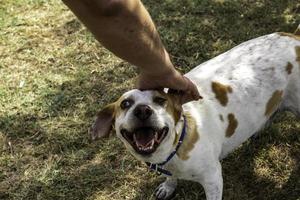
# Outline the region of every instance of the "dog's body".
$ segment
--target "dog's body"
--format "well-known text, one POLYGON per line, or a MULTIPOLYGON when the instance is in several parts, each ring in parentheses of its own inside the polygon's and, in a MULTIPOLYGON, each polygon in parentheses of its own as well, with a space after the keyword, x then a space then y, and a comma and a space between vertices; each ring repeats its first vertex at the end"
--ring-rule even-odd
MULTIPOLYGON (((185 75, 198 86, 199 92, 203 96, 202 100, 190 102, 183 105, 183 110, 176 120, 177 109, 170 110, 167 106, 176 106, 174 102, 163 106, 156 104, 153 98, 159 92, 133 90, 124 94, 118 102, 114 104, 114 109, 110 108, 114 112, 116 133, 135 157, 146 162, 157 163, 163 162, 174 149, 179 136, 183 128, 183 115, 187 120, 187 131, 186 136, 176 155, 163 167, 172 172, 172 176, 159 186, 156 195, 158 199, 167 199, 174 192, 177 179, 191 180, 201 183, 204 188, 208 200, 222 200, 222 190, 223 184, 220 160, 254 134, 263 128, 277 110, 288 109, 300 117, 300 41, 297 35, 282 33, 275 33, 248 41, 196 67, 185 75), (147 114, 147 120, 152 120, 158 128, 149 132, 150 136, 160 141, 151 145, 152 139, 140 138, 140 129, 136 130, 131 127, 136 126, 135 119, 132 115, 137 116, 138 105, 146 105, 151 110, 149 119, 147 114), (122 110, 116 111, 121 101, 130 97, 134 103, 122 110), (153 152, 149 152, 153 145, 153 152)), ((96 126, 95 131, 98 135, 103 129, 96 126)), ((103 126, 103 112, 98 117, 103 126)), ((144 108, 143 113, 147 113, 144 108)))

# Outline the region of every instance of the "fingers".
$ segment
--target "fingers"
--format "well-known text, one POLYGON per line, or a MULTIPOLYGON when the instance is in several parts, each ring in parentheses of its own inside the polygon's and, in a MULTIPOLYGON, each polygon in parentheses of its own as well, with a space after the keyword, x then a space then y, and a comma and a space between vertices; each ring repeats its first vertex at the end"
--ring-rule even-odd
POLYGON ((146 76, 141 74, 138 78, 137 84, 137 88, 141 90, 163 90, 163 88, 169 88, 169 93, 175 94, 179 96, 182 104, 190 101, 197 100, 201 99, 203 97, 201 97, 195 84, 188 78, 182 75, 177 71, 176 70, 174 74, 163 75, 163 77, 154 77, 146 76))
POLYGON ((200 96, 199 92, 196 86, 191 80, 184 76, 182 77, 185 79, 186 83, 187 86, 185 91, 184 92, 182 99, 182 103, 185 103, 190 101, 202 99, 202 96, 200 96))
POLYGON ((182 75, 177 71, 176 70, 176 74, 172 82, 172 85, 168 88, 171 88, 170 92, 173 93, 174 93, 174 88, 175 90, 179 90, 179 94, 178 91, 176 93, 179 95, 181 95, 181 100, 182 104, 193 100, 198 100, 202 98, 200 95, 198 90, 195 84, 188 78, 182 75))

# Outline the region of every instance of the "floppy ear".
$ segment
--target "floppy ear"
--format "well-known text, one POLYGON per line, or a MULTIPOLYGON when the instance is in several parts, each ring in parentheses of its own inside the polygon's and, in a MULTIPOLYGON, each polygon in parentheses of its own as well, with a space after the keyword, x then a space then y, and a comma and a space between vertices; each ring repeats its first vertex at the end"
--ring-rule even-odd
POLYGON ((183 103, 184 105, 184 92, 182 91, 177 90, 169 89, 167 93, 170 98, 171 98, 174 103, 174 105, 181 108, 182 106, 183 103))
POLYGON ((182 112, 182 97, 183 93, 173 90, 169 90, 167 94, 171 104, 171 111, 174 118, 176 124, 179 120, 182 112))
POLYGON ((95 140, 97 138, 99 138, 108 137, 114 121, 115 115, 115 106, 113 103, 106 106, 99 112, 98 113, 95 121, 92 127, 91 128, 91 134, 92 140, 95 140))

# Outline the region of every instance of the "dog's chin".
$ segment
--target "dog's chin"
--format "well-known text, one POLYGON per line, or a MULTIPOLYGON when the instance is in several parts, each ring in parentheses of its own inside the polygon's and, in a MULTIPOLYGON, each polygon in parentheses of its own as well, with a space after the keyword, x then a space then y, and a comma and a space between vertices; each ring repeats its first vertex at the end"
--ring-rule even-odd
POLYGON ((121 129, 121 134, 137 153, 144 156, 148 156, 155 152, 158 147, 162 142, 168 133, 170 129, 166 126, 162 128, 152 127, 139 127, 132 130, 134 131, 129 131, 125 129, 121 129))

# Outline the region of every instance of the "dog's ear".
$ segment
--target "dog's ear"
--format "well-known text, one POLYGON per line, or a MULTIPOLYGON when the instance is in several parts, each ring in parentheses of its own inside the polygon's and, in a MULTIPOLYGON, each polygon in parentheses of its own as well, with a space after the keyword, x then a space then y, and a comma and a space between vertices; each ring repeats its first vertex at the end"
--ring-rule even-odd
POLYGON ((104 107, 102 110, 98 112, 96 119, 92 127, 91 128, 91 134, 92 140, 95 140, 97 138, 99 138, 108 137, 112 127, 113 121, 114 123, 115 113, 115 107, 114 103, 113 103, 104 107))
POLYGON ((182 91, 177 90, 169 89, 167 93, 170 98, 171 98, 174 103, 174 105, 181 108, 182 106, 183 103, 184 105, 184 92, 182 91))
POLYGON ((169 101, 170 104, 168 109, 170 110, 174 118, 176 124, 179 120, 182 112, 182 99, 183 93, 175 90, 170 90, 170 88, 167 94, 169 101))

